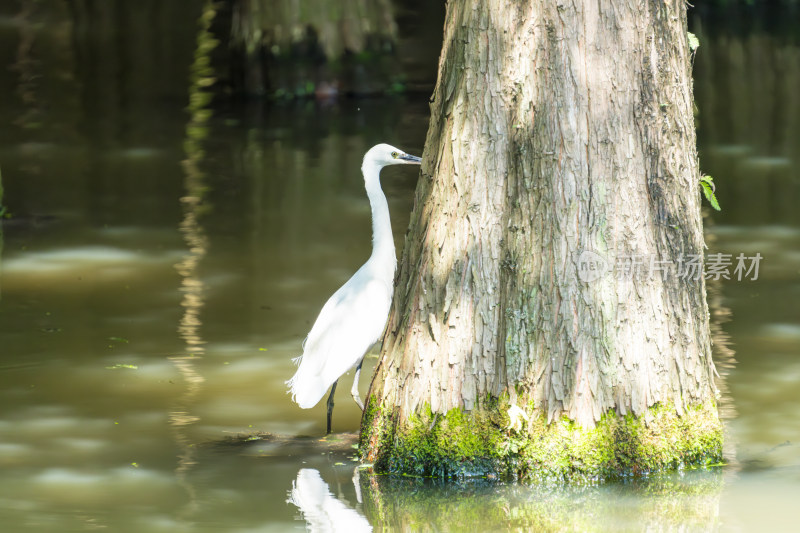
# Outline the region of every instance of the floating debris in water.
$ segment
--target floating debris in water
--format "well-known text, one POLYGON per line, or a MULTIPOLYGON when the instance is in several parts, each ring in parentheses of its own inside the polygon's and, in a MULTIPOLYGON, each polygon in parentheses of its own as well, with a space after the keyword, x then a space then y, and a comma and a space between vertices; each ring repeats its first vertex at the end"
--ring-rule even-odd
POLYGON ((138 365, 129 364, 125 364, 119 363, 114 365, 104 367, 107 369, 134 369, 134 370, 138 369, 138 365))

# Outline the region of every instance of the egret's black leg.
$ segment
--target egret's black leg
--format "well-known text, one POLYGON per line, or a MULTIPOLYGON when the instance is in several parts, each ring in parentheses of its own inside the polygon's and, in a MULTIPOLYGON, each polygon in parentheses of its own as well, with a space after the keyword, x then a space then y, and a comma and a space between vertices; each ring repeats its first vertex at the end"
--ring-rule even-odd
POLYGON ((326 435, 331 433, 331 421, 334 404, 334 395, 338 380, 333 383, 327 402, 327 428, 326 435))
POLYGON ((358 388, 359 378, 361 369, 363 362, 363 358, 358 364, 356 368, 353 386, 352 385, 351 394, 359 407, 363 413, 364 407, 363 400, 361 400, 358 388))

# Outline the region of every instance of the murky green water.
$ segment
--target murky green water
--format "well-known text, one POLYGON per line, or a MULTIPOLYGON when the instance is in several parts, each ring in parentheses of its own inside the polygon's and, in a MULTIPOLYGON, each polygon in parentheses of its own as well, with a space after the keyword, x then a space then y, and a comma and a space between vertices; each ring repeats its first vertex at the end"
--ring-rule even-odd
MULTIPOLYGON (((117 2, 114 32, 78 3, 20 2, 0 9, 0 166, 10 218, 4 221, 0 268, 0 531, 282 531, 326 524, 354 532, 374 528, 441 530, 795 530, 800 489, 800 247, 799 122, 800 48, 790 40, 758 34, 743 37, 697 30, 702 42, 696 64, 702 167, 716 179, 723 212, 712 214, 708 251, 763 255, 758 281, 723 281, 714 300, 736 358, 718 349, 719 368, 726 376, 725 399, 732 464, 712 471, 691 471, 594 487, 565 488, 356 476, 349 435, 327 443, 292 437, 324 434, 324 406, 302 411, 291 402, 282 383, 294 373, 291 361, 324 300, 369 256, 369 210, 358 169, 365 149, 383 140, 420 154, 428 121, 426 95, 324 104, 309 102, 269 108, 257 105, 217 108, 211 116, 185 112, 200 2, 187 3, 189 13, 159 8, 150 0, 140 12, 117 2), (226 442, 228 438, 257 430, 282 435, 276 441, 226 442)), ((402 246, 416 180, 415 173, 389 167, 383 175, 398 246, 402 246)), ((333 429, 344 434, 358 429, 359 415, 347 387, 339 389, 333 429)), ((362 374, 362 391, 366 389, 371 366, 362 374)))

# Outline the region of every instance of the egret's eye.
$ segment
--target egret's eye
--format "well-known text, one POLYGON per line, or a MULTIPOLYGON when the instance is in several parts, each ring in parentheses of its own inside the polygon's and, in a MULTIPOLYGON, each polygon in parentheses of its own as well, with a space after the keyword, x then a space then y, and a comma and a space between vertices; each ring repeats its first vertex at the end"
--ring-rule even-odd
POLYGON ((399 154, 399 153, 395 151, 391 153, 391 155, 393 158, 397 158, 399 154))

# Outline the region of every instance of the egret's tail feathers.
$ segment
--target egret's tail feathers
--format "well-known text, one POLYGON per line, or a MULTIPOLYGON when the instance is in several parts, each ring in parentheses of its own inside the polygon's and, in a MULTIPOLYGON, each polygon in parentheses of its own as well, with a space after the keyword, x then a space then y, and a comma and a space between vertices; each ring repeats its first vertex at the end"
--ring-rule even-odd
POLYGON ((328 388, 317 379, 317 383, 313 383, 307 388, 296 387, 291 390, 293 399, 297 403, 300 408, 307 409, 314 407, 323 397, 328 388))
POLYGON ((328 385, 324 383, 320 376, 310 375, 305 372, 300 368, 292 378, 286 382, 293 400, 303 409, 312 408, 321 400, 328 388, 328 385))

